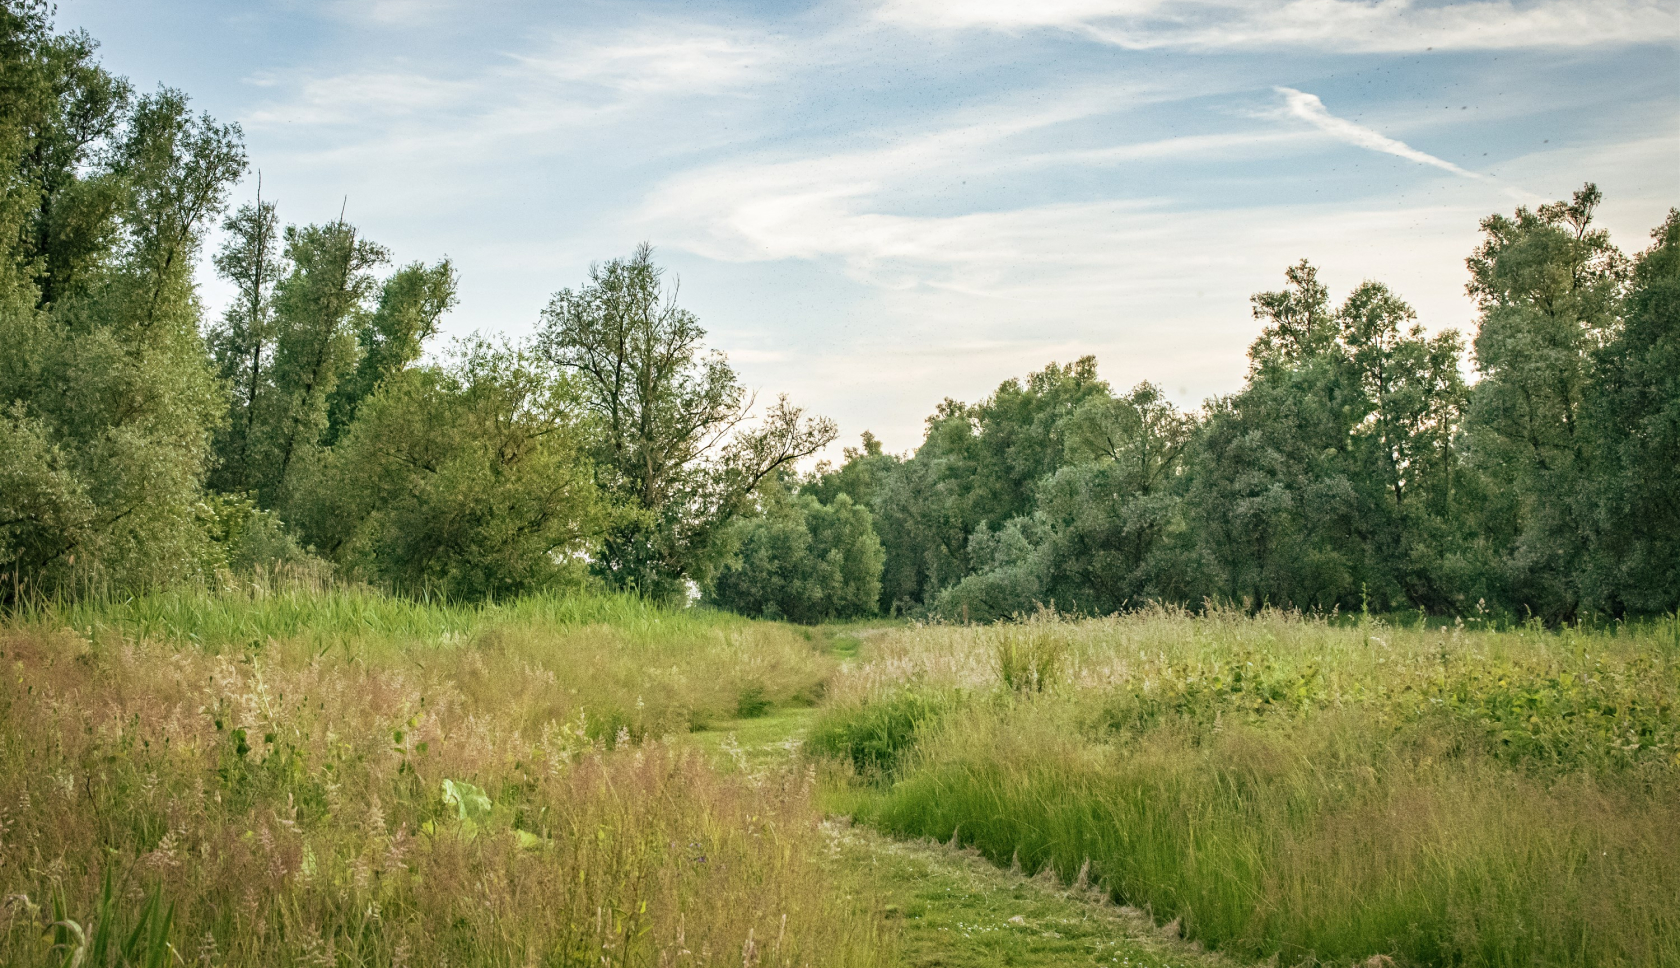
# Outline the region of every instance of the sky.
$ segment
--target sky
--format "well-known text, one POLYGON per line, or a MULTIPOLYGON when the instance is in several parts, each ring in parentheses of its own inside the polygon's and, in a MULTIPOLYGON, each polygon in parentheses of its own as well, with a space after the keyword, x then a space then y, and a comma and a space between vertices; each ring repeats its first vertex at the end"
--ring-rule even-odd
MULTIPOLYGON (((1248 296, 1282 286, 1284 268, 1306 257, 1338 299, 1365 279, 1382 280, 1410 301, 1426 328, 1474 330, 1465 266, 1484 216, 1565 197, 1590 179, 1605 192, 1599 220, 1622 248, 1637 252, 1680 195, 1680 5, 1671 0, 785 0, 610 0, 58 0, 58 25, 99 39, 103 64, 147 90, 161 84, 185 90, 198 108, 242 126, 253 169, 233 198, 274 200, 287 223, 346 218, 404 262, 451 257, 461 273, 460 303, 444 321, 443 343, 472 334, 527 338, 554 291, 586 283, 589 267, 649 241, 681 296, 762 401, 779 394, 838 421, 846 444, 868 428, 896 452, 919 445, 925 418, 944 397, 978 401, 1005 379, 1090 354, 1117 391, 1149 379, 1185 408, 1240 387, 1255 334, 1248 296)), ((199 278, 212 313, 230 292, 205 264, 199 278)))

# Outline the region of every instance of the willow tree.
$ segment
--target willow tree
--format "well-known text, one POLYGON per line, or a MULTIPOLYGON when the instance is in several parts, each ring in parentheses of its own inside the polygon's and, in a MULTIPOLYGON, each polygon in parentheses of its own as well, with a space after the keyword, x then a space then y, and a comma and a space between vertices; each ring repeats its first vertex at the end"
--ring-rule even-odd
POLYGON ((83 34, 54 35, 43 5, 13 2, 0 7, 0 165, 0 416, 0 568, 7 597, 26 585, 44 591, 92 587, 124 589, 173 580, 194 571, 205 539, 193 516, 207 464, 211 429, 222 415, 222 396, 203 345, 193 271, 204 234, 246 164, 239 129, 190 111, 185 96, 167 89, 139 97, 96 63, 94 43, 83 34))

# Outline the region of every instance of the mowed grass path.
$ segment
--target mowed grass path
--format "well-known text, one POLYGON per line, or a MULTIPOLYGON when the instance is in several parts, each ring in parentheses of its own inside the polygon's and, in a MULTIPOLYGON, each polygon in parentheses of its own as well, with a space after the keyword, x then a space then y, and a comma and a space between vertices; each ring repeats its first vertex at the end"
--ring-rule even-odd
MULTIPOLYGON (((859 905, 883 913, 896 943, 896 961, 907 968, 989 968, 994 965, 1027 968, 1098 965, 1151 968, 1234 965, 1230 960, 1201 951, 1158 929, 1143 912, 1112 905, 1102 891, 1073 889, 1049 878, 1032 878, 993 865, 973 850, 959 850, 930 842, 899 842, 838 817, 824 826, 830 842, 826 862, 867 895, 859 905)), ((780 770, 809 769, 797 752, 805 733, 820 711, 814 708, 775 708, 763 716, 725 721, 689 735, 688 741, 706 751, 718 771, 766 776, 780 770)), ((850 659, 867 650, 868 630, 842 632, 829 642, 831 654, 850 659)))

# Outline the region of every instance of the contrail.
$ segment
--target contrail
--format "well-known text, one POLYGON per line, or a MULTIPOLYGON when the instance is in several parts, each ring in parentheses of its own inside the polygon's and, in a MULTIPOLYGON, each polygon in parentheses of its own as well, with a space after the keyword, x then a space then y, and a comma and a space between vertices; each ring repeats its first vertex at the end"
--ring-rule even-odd
MULTIPOLYGON (((1275 87, 1276 91, 1284 96, 1289 113, 1340 140, 1367 149, 1397 156, 1479 181, 1498 184, 1498 180, 1489 175, 1469 170, 1451 162, 1419 150, 1364 126, 1330 114, 1318 96, 1287 87, 1275 87)), ((1525 194, 1520 189, 1506 188, 1508 192, 1520 195, 1525 194)))

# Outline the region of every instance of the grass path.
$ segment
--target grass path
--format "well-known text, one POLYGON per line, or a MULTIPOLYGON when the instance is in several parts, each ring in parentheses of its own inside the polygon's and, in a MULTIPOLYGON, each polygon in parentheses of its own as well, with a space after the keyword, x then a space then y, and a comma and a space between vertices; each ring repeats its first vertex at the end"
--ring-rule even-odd
MULTIPOLYGON (((827 822, 831 860, 840 874, 858 886, 863 904, 885 914, 897 941, 898 962, 906 968, 952 968, 1102 966, 1178 968, 1230 966, 1230 961, 1201 951, 1160 931, 1142 911, 1114 906, 1099 892, 1065 887, 1048 878, 1031 878, 995 867, 975 853, 931 843, 898 842, 840 819, 827 822)), ((690 734, 690 741, 712 754, 717 769, 757 773, 797 767, 797 743, 816 714, 813 708, 779 709, 764 717, 721 723, 711 730, 690 734)))

